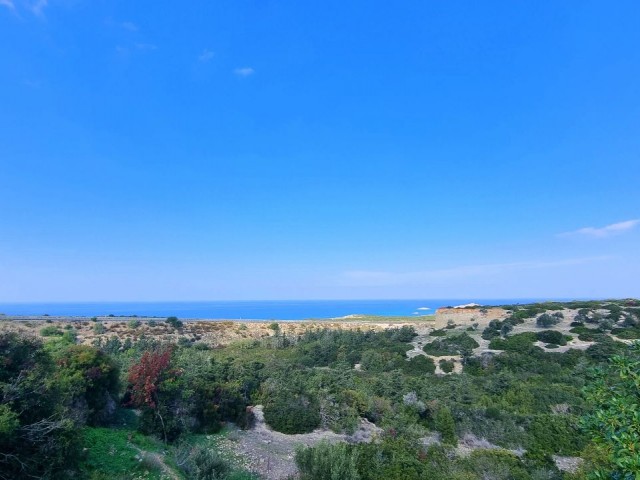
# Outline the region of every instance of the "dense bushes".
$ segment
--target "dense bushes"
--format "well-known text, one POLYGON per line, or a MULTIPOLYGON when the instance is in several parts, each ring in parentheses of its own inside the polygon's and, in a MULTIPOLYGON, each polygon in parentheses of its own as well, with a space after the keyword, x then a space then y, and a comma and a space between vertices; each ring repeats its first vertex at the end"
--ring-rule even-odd
POLYGON ((560 332, 555 330, 546 330, 548 331, 537 332, 536 336, 539 341, 549 344, 562 345, 566 345, 568 340, 572 338, 564 335, 560 332))
POLYGON ((505 451, 489 450, 474 451, 468 457, 456 458, 446 449, 435 445, 424 451, 409 441, 388 436, 379 444, 350 445, 340 444, 330 445, 323 443, 311 448, 307 447, 297 451, 296 462, 301 472, 301 480, 420 480, 424 479, 437 480, 482 480, 486 479, 503 480, 524 480, 561 478, 558 476, 550 476, 548 471, 531 468, 533 473, 529 473, 526 464, 514 454, 505 451))
POLYGON ((320 426, 320 419, 319 408, 316 402, 302 395, 292 397, 286 393, 270 399, 268 403, 264 406, 264 415, 266 423, 277 431, 289 434, 308 433, 320 426))
POLYGON ((514 335, 504 338, 495 338, 489 343, 489 349, 511 351, 528 351, 533 347, 533 343, 538 340, 535 332, 527 332, 514 335))
POLYGON ((439 338, 427 344, 423 348, 424 352, 430 355, 437 356, 460 355, 470 355, 475 347, 476 349, 479 345, 476 341, 465 332, 460 334, 447 337, 439 338))
POLYGON ((362 478, 358 472, 358 451, 353 447, 343 443, 332 445, 323 442, 317 445, 313 448, 304 447, 297 450, 295 458, 297 464, 300 471, 300 480, 322 480, 329 479, 352 480, 359 480, 362 478))
POLYGON ((111 411, 105 408, 117 388, 117 369, 111 360, 92 348, 72 346, 63 339, 57 339, 46 348, 36 340, 10 333, 1 333, 0 338, 0 417, 0 471, 8 478, 60 478, 66 476, 64 472, 73 468, 79 456, 79 429, 87 420, 94 423, 108 421, 111 411))

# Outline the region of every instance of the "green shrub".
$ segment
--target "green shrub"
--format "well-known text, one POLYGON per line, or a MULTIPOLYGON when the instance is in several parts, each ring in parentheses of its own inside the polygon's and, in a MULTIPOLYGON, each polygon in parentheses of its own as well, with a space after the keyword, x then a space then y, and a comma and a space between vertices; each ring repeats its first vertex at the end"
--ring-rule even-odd
POLYGON ((264 417, 267 424, 276 431, 288 434, 309 433, 320 426, 320 421, 319 408, 316 402, 305 396, 299 395, 297 396, 283 393, 274 398, 267 401, 264 407, 264 417))
POLYGON ((561 332, 553 330, 547 330, 540 332, 536 333, 537 339, 542 342, 551 344, 560 345, 567 345, 567 340, 561 332))
POLYGON ((592 328, 585 327, 582 325, 569 329, 571 330, 568 330, 572 333, 579 334, 590 334, 595 333, 598 331, 592 328))
POLYGON ((187 475, 189 479, 198 480, 224 480, 228 479, 231 472, 231 468, 228 462, 219 456, 213 449, 202 446, 197 446, 192 449, 187 460, 183 465, 183 470, 187 475))
POLYGON ((527 448, 531 454, 537 455, 541 454, 572 455, 576 455, 583 449, 586 444, 586 439, 584 434, 580 429, 578 425, 578 419, 572 415, 563 415, 543 414, 533 418, 527 430, 531 439, 527 448))
POLYGON ((640 339, 640 328, 626 328, 624 329, 620 328, 615 328, 610 332, 620 339, 640 339))
POLYGON ((533 332, 525 332, 503 338, 495 338, 490 342, 489 347, 491 349, 518 352, 525 352, 531 349, 537 340, 537 335, 533 332))
POLYGON ((176 329, 179 329, 183 327, 183 323, 176 317, 175 316, 171 316, 166 319, 165 323, 176 329))
POLYGON ((596 338, 596 343, 588 347, 586 351, 587 356, 596 361, 607 361, 615 355, 622 351, 627 347, 624 343, 616 341, 605 335, 602 335, 596 338))
POLYGON ((496 407, 487 407, 485 410, 485 416, 490 419, 496 420, 500 420, 502 416, 501 413, 500 409, 496 407))
POLYGON ((450 360, 439 360, 439 365, 442 371, 446 373, 451 373, 454 369, 454 362, 450 360))
POLYGON ((582 341, 595 341, 599 338, 603 336, 602 335, 596 331, 592 330, 593 331, 581 333, 578 335, 578 339, 582 341))
MULTIPOLYGON (((502 480, 531 480, 532 476, 528 472, 525 463, 513 453, 501 450, 480 450, 473 451, 467 458, 461 461, 464 470, 469 476, 461 476, 455 478, 464 478, 502 480)), ((548 475, 539 477, 549 479, 554 478, 548 475)))
POLYGON ((50 326, 46 326, 41 329, 40 332, 41 335, 46 337, 55 336, 62 336, 64 332, 59 328, 58 327, 50 326))
POLYGON ((560 322, 560 318, 555 315, 556 314, 552 315, 545 313, 541 315, 536 319, 536 324, 538 327, 547 328, 555 325, 560 322))
POLYGON ((142 323, 138 320, 130 320, 128 323, 128 327, 134 329, 138 328, 141 324, 142 323))
POLYGON ((468 355, 472 353, 473 349, 478 347, 479 345, 476 341, 465 332, 460 334, 434 340, 423 347, 424 352, 430 355, 436 356, 459 355, 468 355))
POLYGON ((359 474, 357 464, 358 456, 351 445, 340 443, 332 445, 326 442, 322 442, 312 448, 308 447, 301 447, 297 449, 295 456, 295 460, 299 470, 301 480, 328 480, 332 479, 341 480, 359 480, 362 478, 359 474))
POLYGON ((435 366, 434 361, 430 358, 426 357, 422 355, 417 355, 409 360, 403 362, 403 369, 407 374, 412 375, 416 375, 420 376, 426 374, 433 374, 435 371, 435 366))
POLYGON ((457 445, 457 440, 455 426, 455 422, 449 408, 444 406, 442 406, 437 410, 434 422, 436 430, 441 434, 442 443, 450 445, 457 445))
POLYGON ((101 334, 105 333, 106 329, 106 327, 101 323, 96 323, 93 329, 96 334, 101 334))

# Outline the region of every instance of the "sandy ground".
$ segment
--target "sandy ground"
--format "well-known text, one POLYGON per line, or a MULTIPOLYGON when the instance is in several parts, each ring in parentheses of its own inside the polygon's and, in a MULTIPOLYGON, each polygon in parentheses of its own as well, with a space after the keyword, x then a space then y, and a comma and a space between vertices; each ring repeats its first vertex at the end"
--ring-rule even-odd
POLYGON ((99 317, 96 321, 83 317, 6 317, 0 317, 0 331, 17 331, 30 335, 39 336, 42 328, 50 326, 62 329, 74 329, 79 343, 89 345, 99 338, 105 341, 112 337, 117 337, 123 341, 127 339, 135 341, 144 336, 167 342, 175 342, 182 338, 195 342, 201 342, 213 347, 223 346, 236 341, 265 338, 276 334, 272 324, 277 323, 279 331, 287 335, 300 335, 309 330, 321 329, 377 331, 409 325, 416 327, 433 323, 433 320, 414 320, 409 317, 397 317, 401 319, 370 320, 371 316, 360 319, 336 320, 281 321, 277 322, 267 321, 183 320, 183 328, 176 329, 164 323, 164 319, 155 319, 124 317, 99 317), (96 324, 104 325, 104 332, 100 333, 96 331, 96 324), (131 322, 141 322, 137 327, 132 326, 131 322))

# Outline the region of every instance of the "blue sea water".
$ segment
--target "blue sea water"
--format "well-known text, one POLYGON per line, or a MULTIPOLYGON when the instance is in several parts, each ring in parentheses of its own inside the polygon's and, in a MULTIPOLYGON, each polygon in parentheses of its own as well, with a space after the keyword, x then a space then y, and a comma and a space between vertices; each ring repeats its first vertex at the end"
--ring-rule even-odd
POLYGON ((432 314, 439 307, 473 303, 485 305, 494 305, 536 302, 542 299, 469 299, 379 300, 309 300, 275 301, 191 301, 169 302, 88 302, 60 303, 0 303, 0 313, 8 315, 92 316, 101 316, 105 315, 126 316, 132 315, 165 317, 174 316, 184 319, 215 319, 296 320, 314 318, 333 318, 356 314, 391 316, 415 316, 432 314))

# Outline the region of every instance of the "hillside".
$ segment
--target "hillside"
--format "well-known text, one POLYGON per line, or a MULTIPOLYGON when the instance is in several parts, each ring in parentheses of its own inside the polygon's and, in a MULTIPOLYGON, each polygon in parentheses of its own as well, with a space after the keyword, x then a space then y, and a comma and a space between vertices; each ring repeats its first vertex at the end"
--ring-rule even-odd
POLYGON ((577 479, 596 469, 615 469, 604 450, 595 443, 587 421, 598 406, 589 390, 596 383, 592 367, 606 367, 613 355, 626 352, 640 333, 640 301, 620 300, 438 309, 434 318, 352 318, 327 321, 275 322, 210 322, 129 318, 61 319, 5 319, 0 322, 0 350, 5 361, 0 374, 5 395, 1 406, 0 465, 11 479, 33 474, 51 478, 153 478, 380 479, 430 478, 489 479, 577 479), (40 431, 43 421, 52 425, 40 431))

